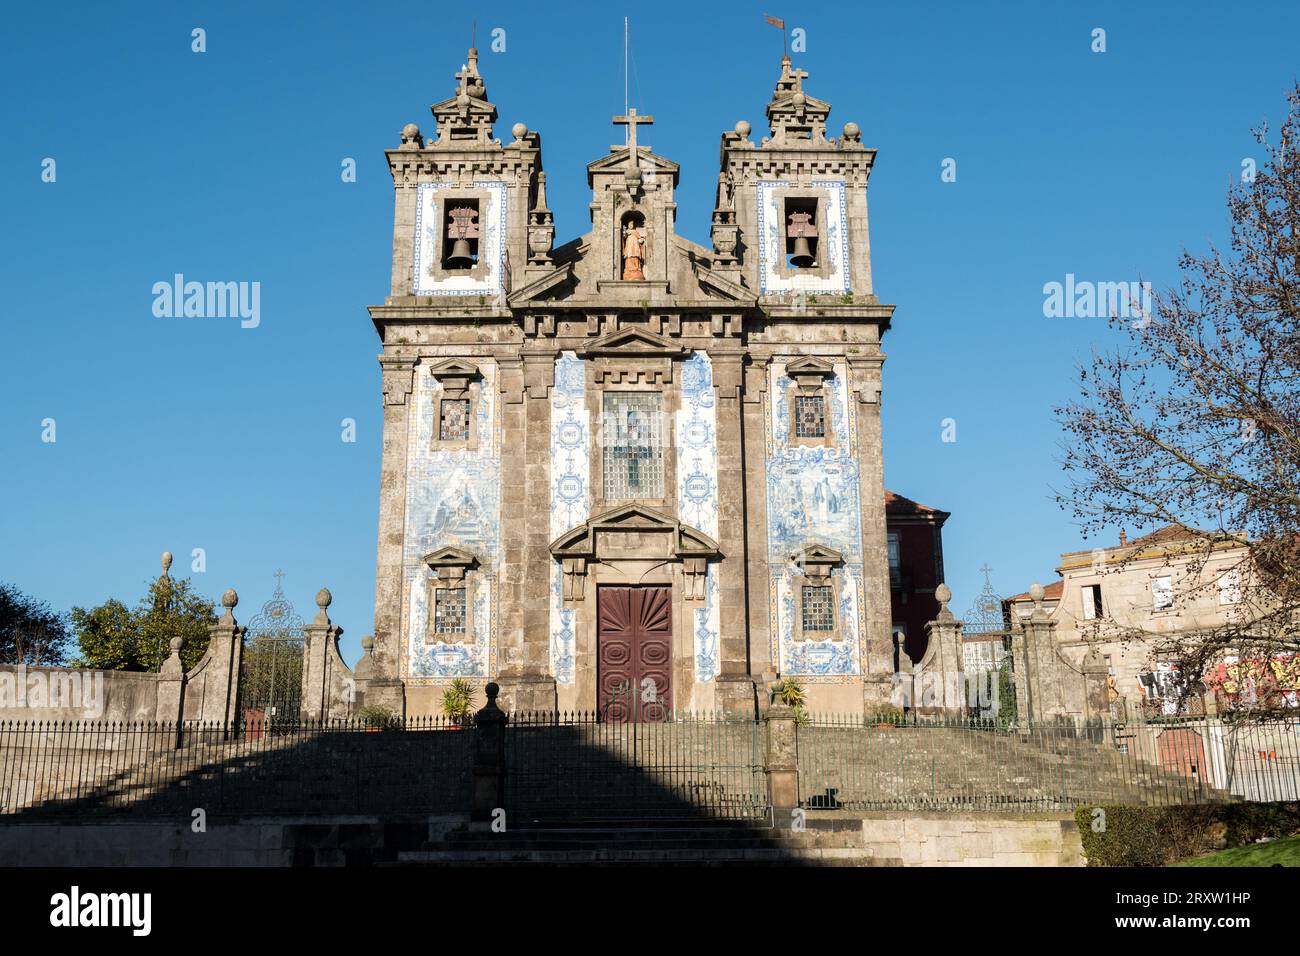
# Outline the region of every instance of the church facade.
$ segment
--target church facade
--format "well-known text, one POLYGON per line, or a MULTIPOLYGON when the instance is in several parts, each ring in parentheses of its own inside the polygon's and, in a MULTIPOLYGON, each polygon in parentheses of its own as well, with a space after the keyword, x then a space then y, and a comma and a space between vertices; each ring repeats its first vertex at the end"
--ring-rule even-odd
POLYGON ((591 230, 556 245, 539 133, 518 122, 506 142, 493 137, 497 114, 471 49, 453 96, 432 106, 436 129, 427 137, 412 123, 387 155, 395 187, 392 281, 385 303, 368 309, 382 342, 383 441, 374 646, 368 696, 411 714, 437 713, 440 689, 453 678, 498 682, 504 707, 596 711, 606 719, 660 720, 691 710, 751 714, 772 679, 796 676, 818 709, 855 710, 887 704, 893 660, 881 429, 881 342, 894 308, 876 300, 871 279, 866 189, 874 158, 854 122, 827 136, 828 103, 804 91, 805 74, 785 58, 766 114, 770 133, 756 137, 745 120, 722 134, 710 249, 675 234, 678 165, 641 144, 650 116, 616 116, 627 142, 589 164, 591 230))

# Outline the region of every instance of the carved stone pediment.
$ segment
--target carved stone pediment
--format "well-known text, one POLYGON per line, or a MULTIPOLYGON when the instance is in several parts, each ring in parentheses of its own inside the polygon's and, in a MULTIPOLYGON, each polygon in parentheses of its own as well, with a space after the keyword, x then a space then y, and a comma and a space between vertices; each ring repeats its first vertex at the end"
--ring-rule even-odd
POLYGON ((435 365, 430 368, 430 373, 442 386, 447 397, 464 397, 470 383, 480 376, 480 371, 476 365, 456 359, 451 359, 435 365))
POLYGON ((562 562, 564 573, 564 596, 566 600, 581 600, 587 565, 605 560, 622 560, 649 558, 683 563, 686 581, 685 598, 689 600, 703 600, 707 561, 721 557, 717 543, 702 532, 667 515, 641 505, 627 505, 607 511, 569 530, 549 545, 552 555, 562 562))
POLYGON ((841 552, 825 545, 813 544, 792 555, 792 560, 802 569, 807 577, 814 578, 824 578, 830 575, 831 568, 843 564, 843 556, 841 552))
POLYGON ((810 393, 820 390, 826 378, 835 375, 834 366, 828 361, 818 357, 804 356, 787 363, 785 367, 785 374, 793 380, 801 392, 810 393))
POLYGON ((683 358, 690 354, 690 349, 673 340, 641 327, 620 329, 597 339, 577 354, 585 358, 608 357, 629 357, 633 358, 654 357, 683 358))
POLYGON ((447 546, 431 552, 423 557, 423 562, 431 568, 436 569, 444 567, 461 567, 468 568, 473 566, 477 563, 477 559, 472 553, 453 547, 447 546))

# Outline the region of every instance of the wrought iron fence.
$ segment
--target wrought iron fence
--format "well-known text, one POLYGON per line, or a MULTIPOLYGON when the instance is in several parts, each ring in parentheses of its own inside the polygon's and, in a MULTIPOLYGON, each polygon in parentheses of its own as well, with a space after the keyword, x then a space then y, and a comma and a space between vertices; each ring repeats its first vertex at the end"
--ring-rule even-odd
POLYGON ((589 712, 566 713, 515 713, 506 727, 506 802, 513 826, 563 822, 649 819, 662 820, 740 820, 764 817, 768 811, 763 765, 761 725, 753 720, 734 720, 718 714, 677 714, 662 722, 608 722, 589 712))
POLYGON ((54 815, 110 813, 189 814, 198 807, 210 815, 285 813, 414 813, 463 811, 469 798, 474 733, 445 718, 413 718, 378 728, 356 720, 279 723, 272 733, 247 733, 223 724, 142 722, 0 721, 0 814, 54 815))
POLYGON ((856 716, 809 716, 797 729, 800 799, 805 807, 861 809, 1062 810, 1093 803, 1160 805, 1236 800, 1268 801, 1300 799, 1300 718, 1264 723, 1231 722, 1218 718, 1189 718, 1145 721, 1055 722, 1006 724, 993 719, 879 718, 856 716))

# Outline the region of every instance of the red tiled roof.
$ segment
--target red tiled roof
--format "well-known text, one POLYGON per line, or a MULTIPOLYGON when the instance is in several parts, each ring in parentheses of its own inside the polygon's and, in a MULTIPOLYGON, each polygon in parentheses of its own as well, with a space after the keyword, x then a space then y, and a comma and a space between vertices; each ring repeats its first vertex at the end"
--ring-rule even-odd
MULTIPOLYGON (((1049 584, 1044 586, 1044 599, 1048 600, 1060 598, 1063 591, 1063 580, 1059 579, 1049 584)), ((1010 601, 1028 601, 1032 600, 1030 593, 1027 591, 1006 599, 1010 601)))
POLYGON ((885 504, 887 512, 900 513, 919 513, 944 514, 940 510, 919 503, 885 489, 885 504))

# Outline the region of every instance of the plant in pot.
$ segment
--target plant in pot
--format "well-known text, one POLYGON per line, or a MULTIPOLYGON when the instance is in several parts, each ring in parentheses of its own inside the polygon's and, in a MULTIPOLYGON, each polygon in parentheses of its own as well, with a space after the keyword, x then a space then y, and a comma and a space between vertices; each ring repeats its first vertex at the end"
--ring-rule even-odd
POLYGON ((876 723, 877 729, 891 729, 903 723, 904 719, 904 711, 890 707, 884 708, 874 713, 873 718, 876 723))
POLYGON ((807 696, 802 684, 794 678, 786 677, 776 683, 773 687, 773 698, 792 708, 796 726, 807 726, 811 722, 806 710, 807 696))
POLYGON ((395 713, 389 709, 380 705, 374 704, 362 707, 355 716, 363 725, 368 732, 377 732, 395 726, 397 719, 395 713))
POLYGON ((454 729, 459 729, 467 724, 473 711, 474 685, 461 678, 455 678, 442 692, 441 705, 444 714, 452 720, 454 729))

